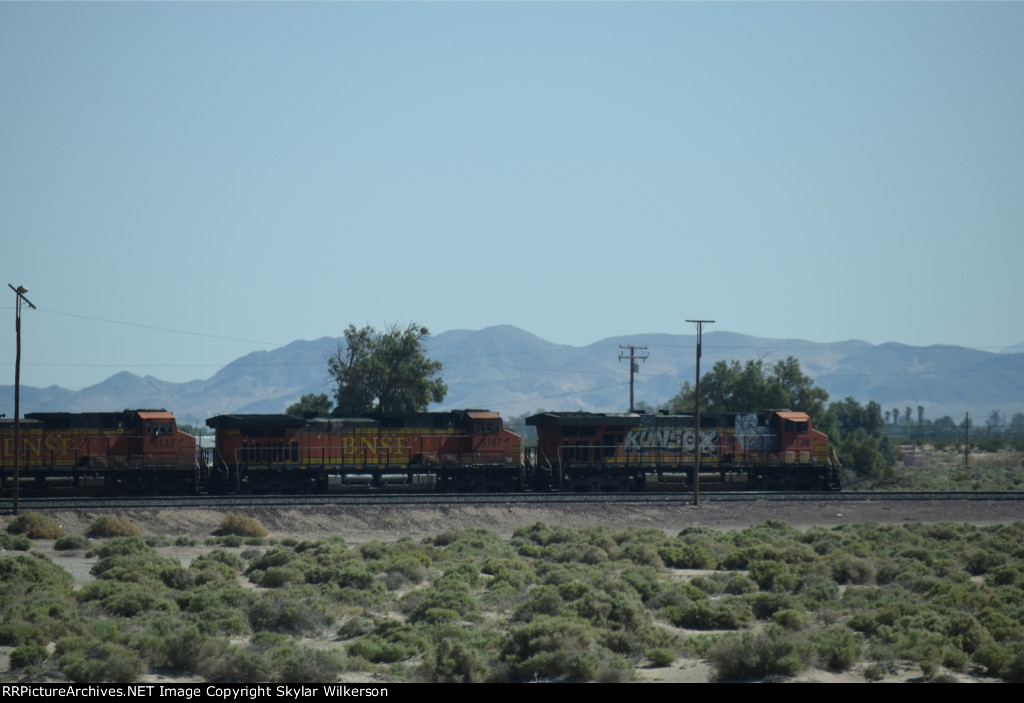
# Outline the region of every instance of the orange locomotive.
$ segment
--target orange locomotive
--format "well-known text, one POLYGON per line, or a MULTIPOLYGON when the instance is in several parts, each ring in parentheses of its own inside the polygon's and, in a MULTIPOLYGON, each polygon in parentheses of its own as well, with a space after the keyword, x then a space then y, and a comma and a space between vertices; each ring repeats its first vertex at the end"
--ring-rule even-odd
MULTIPOLYGON (((361 418, 304 418, 288 415, 219 415, 206 421, 215 430, 214 447, 197 455, 197 438, 178 429, 173 414, 162 410, 129 410, 106 413, 29 413, 21 423, 18 454, 20 487, 26 494, 54 489, 82 492, 192 493, 196 491, 254 493, 360 491, 595 491, 686 490, 692 488, 697 442, 693 415, 544 412, 525 421, 538 429, 538 445, 525 450, 520 436, 504 428, 500 415, 483 410, 388 414, 361 418)), ((702 416, 700 432, 701 485, 711 488, 839 490, 839 463, 826 435, 813 429, 806 413, 777 410, 702 416)), ((14 439, 13 420, 0 420, 0 489, 7 495, 13 486, 14 439)))
MULTIPOLYGON (((198 478, 195 437, 179 430, 172 413, 161 410, 126 410, 122 412, 70 413, 30 412, 20 423, 18 441, 19 489, 34 492, 57 488, 103 492, 128 491, 181 493, 196 491, 198 478)), ((0 467, 0 483, 5 492, 12 488, 15 453, 14 420, 2 420, 0 424, 0 444, 2 448, 0 467)))
POLYGON ((454 490, 495 491, 520 489, 522 478, 521 437, 504 429, 500 415, 480 409, 439 412, 386 414, 369 418, 303 418, 287 415, 223 415, 207 419, 207 425, 215 430, 215 447, 209 468, 212 489, 244 492, 388 490, 454 490))
MULTIPOLYGON (((545 412, 527 418, 526 423, 538 428, 538 447, 527 455, 525 471, 535 486, 578 491, 602 491, 689 488, 693 485, 696 439, 693 415, 577 413, 545 412)), ((839 465, 826 434, 813 430, 807 413, 781 410, 757 413, 726 413, 700 417, 701 485, 729 488, 839 490, 839 465)))

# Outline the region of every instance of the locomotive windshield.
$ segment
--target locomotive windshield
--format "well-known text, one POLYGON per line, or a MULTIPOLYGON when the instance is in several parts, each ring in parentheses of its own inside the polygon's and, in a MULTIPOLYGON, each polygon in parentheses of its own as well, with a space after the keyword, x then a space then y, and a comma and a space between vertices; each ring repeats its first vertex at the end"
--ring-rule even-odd
POLYGON ((146 424, 146 433, 150 435, 158 435, 172 433, 174 432, 174 424, 173 420, 169 421, 161 421, 149 420, 146 424))

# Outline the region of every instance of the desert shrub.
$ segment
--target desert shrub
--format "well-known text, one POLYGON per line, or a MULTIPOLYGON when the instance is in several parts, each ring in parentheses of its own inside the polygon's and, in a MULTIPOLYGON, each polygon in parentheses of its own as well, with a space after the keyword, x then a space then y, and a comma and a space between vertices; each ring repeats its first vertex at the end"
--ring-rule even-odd
POLYGON ((876 625, 875 617, 870 613, 866 612, 856 612, 846 621, 846 626, 852 630, 863 633, 870 634, 874 632, 876 625))
POLYGON ((843 627, 834 626, 813 634, 809 638, 812 652, 820 663, 829 669, 837 671, 844 671, 850 668, 860 655, 862 646, 862 640, 860 636, 843 627))
POLYGON ((946 631, 951 643, 964 652, 970 654, 991 640, 991 636, 985 628, 969 613, 955 611, 950 614, 946 631))
POLYGON ((540 615, 559 615, 565 606, 565 602, 562 597, 558 588, 552 585, 542 585, 531 588, 528 599, 517 608, 514 615, 514 619, 521 622, 528 622, 540 615))
POLYGON ((300 561, 301 557, 296 552, 291 549, 280 547, 274 547, 251 561, 248 568, 250 572, 256 570, 265 570, 271 567, 278 567, 300 561))
POLYGON ((405 554, 394 557, 385 567, 384 572, 390 579, 389 588, 393 589, 409 583, 418 584, 424 581, 427 575, 427 567, 431 563, 429 558, 424 555, 405 554))
POLYGON ((772 616, 772 620, 777 624, 789 631, 802 631, 807 625, 807 618, 805 613, 794 609, 785 609, 775 612, 772 616))
POLYGON ((980 575, 1004 564, 1006 560, 1005 555, 991 550, 975 550, 968 553, 964 556, 965 564, 967 571, 973 575, 980 575))
POLYGON ((760 620, 764 620, 771 619, 776 612, 786 609, 802 609, 797 599, 787 594, 777 593, 758 593, 750 595, 744 597, 751 607, 756 618, 760 620))
POLYGON ((701 546, 688 544, 679 545, 675 544, 667 544, 658 548, 657 552, 665 566, 676 568, 701 569, 713 569, 717 566, 714 556, 701 546))
POLYGON ((620 548, 609 555, 610 559, 617 560, 625 559, 642 566, 660 567, 664 565, 658 551, 656 546, 649 543, 637 541, 630 541, 620 546, 620 548))
POLYGON ((100 682, 123 683, 135 681, 144 671, 145 663, 136 653, 118 643, 78 638, 65 638, 57 642, 58 666, 68 678, 77 683, 93 683, 100 682))
POLYGON ((1018 683, 1024 682, 1024 651, 1018 647, 1018 651, 1004 664, 1000 672, 1000 677, 1003 681, 1018 683))
POLYGON ((485 681, 490 674, 490 669, 484 657, 470 645, 457 639, 446 637, 437 642, 433 649, 427 654, 418 673, 423 680, 433 683, 473 683, 485 681))
POLYGON ((267 631, 293 635, 309 636, 317 634, 331 622, 332 618, 314 606, 293 598, 275 597, 268 597, 255 600, 249 609, 248 616, 253 631, 267 631))
POLYGON ((749 561, 749 574, 762 590, 781 592, 787 592, 793 590, 797 584, 797 577, 790 569, 789 565, 784 562, 772 560, 759 560, 749 561))
POLYGON ((368 618, 361 616, 346 618, 339 627, 337 632, 337 636, 342 639, 350 639, 369 634, 373 628, 373 622, 368 618))
POLYGON ((271 650, 270 660, 275 671, 274 681, 282 683, 303 683, 335 680, 342 669, 340 658, 336 652, 301 647, 288 643, 271 650))
POLYGON ((124 617, 131 617, 150 610, 174 610, 174 603, 163 599, 153 590, 151 582, 123 582, 106 579, 101 579, 85 584, 75 595, 81 603, 95 603, 104 609, 108 614, 124 617))
POLYGON ((169 614, 161 614, 154 618, 147 618, 141 625, 143 629, 132 638, 133 647, 155 666, 162 667, 166 666, 179 671, 196 671, 201 663, 204 649, 209 637, 201 633, 196 625, 169 614))
POLYGON ((811 575, 803 579, 800 583, 797 592, 803 602, 817 608, 836 601, 839 590, 838 584, 832 580, 811 575))
POLYGON ((93 554, 102 558, 143 553, 154 553, 152 548, 142 537, 134 536, 127 537, 114 537, 96 547, 93 551, 93 554))
POLYGON ((709 649, 708 656, 716 672, 717 679, 726 680, 738 680, 760 678, 770 675, 794 675, 805 667, 794 640, 782 628, 775 625, 770 625, 762 631, 754 632, 729 633, 716 640, 709 649))
POLYGON ((335 575, 334 581, 342 588, 362 590, 370 590, 376 587, 380 588, 382 585, 376 581, 376 577, 374 573, 370 571, 367 565, 354 561, 348 561, 335 575))
POLYGON ((148 580, 163 581, 165 573, 180 571, 181 567, 177 560, 159 555, 154 551, 136 553, 105 557, 92 566, 90 572, 99 579, 114 580, 124 582, 140 582, 148 580))
POLYGON ((986 577, 986 584, 992 586, 1011 586, 1017 583, 1020 576, 1018 567, 1014 566, 1000 566, 991 570, 986 577))
POLYGON ((22 535, 32 539, 58 539, 65 536, 64 530, 53 519, 31 511, 18 516, 11 521, 6 530, 13 535, 22 535))
POLYGON ((833 579, 840 584, 874 584, 876 577, 876 568, 870 560, 849 555, 850 554, 838 553, 830 560, 833 579))
POLYGON ((402 602, 403 608, 407 612, 410 622, 416 622, 422 620, 436 620, 443 614, 439 612, 430 613, 432 611, 451 611, 461 620, 474 620, 479 618, 479 606, 466 588, 446 587, 432 585, 425 588, 414 591, 406 595, 402 602))
POLYGON ((243 516, 236 513, 230 513, 220 522, 219 530, 222 534, 243 537, 265 537, 270 533, 258 521, 253 518, 243 516))
POLYGON ((68 572, 46 559, 25 555, 18 555, 11 557, 0 557, 0 603, 4 602, 16 593, 23 593, 28 590, 37 590, 45 586, 54 587, 70 593, 72 578, 68 572))
POLYGON ((283 567, 271 567, 263 571, 256 571, 249 575, 252 582, 265 588, 279 588, 292 583, 300 583, 304 581, 304 574, 297 568, 289 566, 283 567))
POLYGON ((757 585, 749 578, 745 575, 741 574, 735 574, 729 580, 725 587, 725 593, 733 595, 741 595, 747 593, 752 593, 758 590, 757 585))
POLYGON ((90 541, 84 537, 76 536, 67 536, 57 539, 54 545, 54 549, 58 551, 67 551, 88 549, 91 545, 90 541))
POLYGON ((21 646, 34 644, 44 645, 48 642, 48 638, 43 630, 36 625, 25 622, 11 622, 10 613, 4 612, 5 621, 0 624, 0 645, 9 646, 21 646))
POLYGON ((102 515, 95 519, 85 533, 87 536, 95 538, 122 537, 129 537, 141 535, 141 529, 127 518, 122 518, 112 515, 102 515))
POLYGON ((696 576, 689 581, 689 584, 709 595, 724 593, 727 584, 731 575, 723 572, 719 572, 706 576, 696 576))
POLYGON ((863 672, 863 676, 867 682, 871 682, 881 680, 884 676, 885 672, 881 665, 873 663, 866 666, 863 672))
POLYGON ((6 538, 8 545, 6 548, 12 550, 29 552, 32 548, 32 544, 30 539, 24 535, 20 535, 12 537, 3 533, 2 537, 6 538))
POLYGON ((522 681, 532 679, 536 676, 581 681, 588 681, 593 679, 601 662, 595 631, 587 624, 569 618, 540 616, 528 624, 513 630, 506 639, 502 648, 502 659, 510 668, 511 679, 522 681))
POLYGON ((11 651, 9 660, 11 668, 16 669, 28 666, 35 666, 49 659, 50 655, 46 646, 41 644, 26 645, 18 646, 11 651))
POLYGON ((221 549, 218 549, 198 557, 191 564, 189 572, 195 585, 218 583, 233 581, 241 570, 245 568, 245 562, 239 556, 221 549))
POLYGON ((662 648, 654 648, 646 651, 646 656, 651 665, 655 667, 665 667, 670 665, 676 660, 676 656, 669 650, 662 648))
POLYGON ((388 663, 402 661, 427 651, 430 643, 411 625, 390 619, 385 619, 378 622, 371 633, 350 644, 348 648, 348 653, 375 663, 388 663))
POLYGON ((435 581, 436 586, 448 588, 460 588, 467 589, 476 588, 482 585, 483 579, 478 568, 472 563, 462 562, 445 570, 435 581))
POLYGON ((662 614, 675 626, 691 629, 704 630, 737 629, 754 620, 752 607, 741 601, 732 599, 710 603, 706 601, 698 601, 686 606, 669 606, 661 610, 662 614))
POLYGON ((265 656, 251 648, 234 645, 223 647, 205 647, 199 673, 209 682, 222 682, 243 683, 266 682, 270 668, 265 656))
MULTIPOLYGON (((598 584, 569 606, 571 610, 595 626, 605 631, 612 629, 615 634, 634 634, 642 632, 647 627, 648 617, 643 605, 635 592, 617 585, 613 580, 598 584)), ((633 643, 625 640, 613 646, 607 645, 619 652, 633 649, 633 643)))

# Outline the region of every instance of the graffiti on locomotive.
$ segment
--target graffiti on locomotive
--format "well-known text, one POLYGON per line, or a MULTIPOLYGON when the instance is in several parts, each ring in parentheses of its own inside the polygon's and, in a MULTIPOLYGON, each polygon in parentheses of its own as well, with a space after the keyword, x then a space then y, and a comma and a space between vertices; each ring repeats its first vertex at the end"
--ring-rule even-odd
MULTIPOLYGON (((634 428, 627 432, 623 442, 623 450, 628 455, 640 455, 652 452, 666 453, 671 454, 693 453, 695 446, 695 431, 678 428, 664 428, 658 429, 634 428)), ((701 431, 701 452, 703 456, 715 456, 718 452, 718 430, 713 428, 701 431)))

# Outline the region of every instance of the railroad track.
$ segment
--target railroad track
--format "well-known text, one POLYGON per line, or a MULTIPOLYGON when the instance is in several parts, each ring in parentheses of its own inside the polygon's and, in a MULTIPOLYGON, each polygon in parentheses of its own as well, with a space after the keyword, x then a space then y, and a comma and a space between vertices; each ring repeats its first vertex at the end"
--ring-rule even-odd
MULTIPOLYGON (((394 506, 538 504, 634 503, 639 504, 688 504, 692 502, 692 492, 674 492, 670 493, 619 493, 597 494, 541 493, 487 494, 401 494, 269 495, 151 497, 68 497, 22 498, 19 502, 19 513, 34 510, 75 510, 203 508, 220 509, 270 507, 370 505, 394 506)), ((751 501, 773 501, 825 503, 843 503, 869 501, 1024 501, 1024 492, 979 493, 975 492, 893 492, 878 493, 858 492, 843 493, 827 492, 818 493, 751 492, 733 491, 701 494, 701 503, 751 501)), ((12 511, 10 498, 0 498, 0 514, 9 515, 12 511)))

